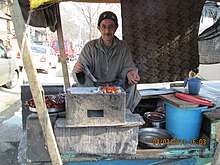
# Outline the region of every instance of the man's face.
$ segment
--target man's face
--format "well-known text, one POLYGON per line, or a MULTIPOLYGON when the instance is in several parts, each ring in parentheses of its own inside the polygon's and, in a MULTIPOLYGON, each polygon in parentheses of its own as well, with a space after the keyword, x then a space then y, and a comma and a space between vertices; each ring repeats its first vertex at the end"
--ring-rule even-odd
POLYGON ((101 32, 102 38, 104 41, 109 42, 109 41, 111 42, 113 40, 115 32, 116 32, 117 28, 117 26, 116 26, 114 21, 110 19, 104 19, 100 24, 100 26, 98 26, 99 31, 101 32))

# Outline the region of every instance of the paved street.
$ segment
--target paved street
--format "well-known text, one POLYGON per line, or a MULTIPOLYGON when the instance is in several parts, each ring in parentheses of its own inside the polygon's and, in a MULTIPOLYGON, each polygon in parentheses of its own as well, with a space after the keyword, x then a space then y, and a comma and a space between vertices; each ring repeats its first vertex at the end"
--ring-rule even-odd
MULTIPOLYGON (((0 131, 0 164, 3 165, 15 165, 19 164, 18 161, 18 152, 19 152, 18 148, 21 137, 23 135, 22 120, 21 99, 20 101, 21 96, 20 85, 22 85, 24 81, 28 81, 23 70, 20 74, 19 84, 13 89, 8 89, 1 87, 0 88, 0 131)), ((47 83, 45 84, 53 83, 64 84, 64 80, 63 80, 61 68, 61 64, 59 64, 56 69, 51 69, 48 74, 47 74, 40 72, 38 74, 39 81, 42 83, 47 83)), ((72 61, 68 63, 68 67, 70 76, 70 84, 74 83, 71 73, 73 66, 75 62, 73 61, 72 61)))
POLYGON ((21 107, 20 92, 21 78, 16 88, 12 89, 8 89, 1 87, 0 88, 0 131, 0 160, 0 164, 5 165, 9 164, 12 165, 16 165, 18 164, 17 160, 18 152, 18 147, 20 139, 23 133, 22 126, 21 107))

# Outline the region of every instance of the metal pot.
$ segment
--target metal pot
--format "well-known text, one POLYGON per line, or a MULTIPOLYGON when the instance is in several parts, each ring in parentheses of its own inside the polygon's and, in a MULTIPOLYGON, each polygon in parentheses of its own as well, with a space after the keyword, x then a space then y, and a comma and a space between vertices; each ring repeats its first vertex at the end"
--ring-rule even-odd
POLYGON ((161 128, 165 128, 166 117, 165 116, 163 113, 155 112, 145 112, 143 117, 145 122, 144 128, 145 127, 152 127, 161 128))

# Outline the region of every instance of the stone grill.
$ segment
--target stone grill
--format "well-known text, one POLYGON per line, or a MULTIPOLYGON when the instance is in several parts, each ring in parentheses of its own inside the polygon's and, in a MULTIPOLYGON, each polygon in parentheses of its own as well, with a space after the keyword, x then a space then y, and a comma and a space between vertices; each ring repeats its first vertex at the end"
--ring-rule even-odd
POLYGON ((91 87, 76 87, 68 89, 66 96, 66 124, 70 126, 78 126, 76 127, 85 126, 94 126, 121 125, 125 124, 126 97, 126 93, 122 90, 121 91, 120 89, 118 93, 102 93, 100 89, 99 88, 91 87))
POLYGON ((65 101, 66 118, 58 118, 54 126, 54 131, 60 153, 64 155, 68 154, 72 155, 81 154, 135 154, 137 149, 138 141, 138 137, 139 125, 142 125, 144 122, 140 115, 136 114, 132 114, 130 110, 126 108, 126 93, 121 89, 116 93, 104 93, 99 89, 102 87, 75 87, 67 89, 65 101))

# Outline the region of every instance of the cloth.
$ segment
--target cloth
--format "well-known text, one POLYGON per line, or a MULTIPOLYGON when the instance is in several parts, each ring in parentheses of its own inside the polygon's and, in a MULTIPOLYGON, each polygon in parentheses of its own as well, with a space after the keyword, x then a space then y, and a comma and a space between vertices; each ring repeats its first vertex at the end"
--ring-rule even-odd
MULTIPOLYGON (((52 32, 55 32, 57 27, 56 28, 57 22, 57 14, 56 10, 57 10, 58 3, 48 4, 43 5, 39 7, 35 10, 31 10, 30 7, 30 2, 26 0, 18 0, 21 10, 25 23, 26 23, 30 25, 36 27, 49 27, 52 32), (30 14, 30 11, 32 11, 31 16, 30 22, 28 23, 27 22, 28 18, 30 14)), ((39 2, 42 3, 43 1, 39 2)))
POLYGON ((199 34, 198 41, 199 39, 198 43, 200 59, 200 64, 215 64, 220 63, 220 55, 219 57, 220 47, 219 45, 220 41, 220 6, 218 6, 216 2, 212 1, 206 1, 202 12, 200 27, 201 34, 199 34))
POLYGON ((73 73, 73 77, 77 84, 77 86, 83 86, 87 87, 94 86, 101 86, 112 85, 121 86, 126 92, 126 107, 131 109, 132 112, 139 101, 141 97, 139 93, 136 88, 136 85, 129 85, 127 81, 127 72, 133 70, 137 70, 133 61, 130 49, 128 45, 125 41, 120 40, 116 37, 115 37, 112 45, 109 49, 105 51, 103 47, 101 36, 99 39, 93 40, 87 43, 82 50, 78 60, 82 63, 88 66, 91 73, 98 80, 95 84, 92 80, 87 77, 82 73, 77 74, 73 73))
POLYGON ((199 22, 204 0, 162 0, 158 1, 152 0, 121 0, 123 38, 130 46, 135 64, 139 70, 139 74, 141 78, 140 83, 153 83, 164 82, 181 81, 188 77, 189 71, 193 69, 198 68, 199 64, 198 43, 197 36, 198 38, 199 22))

